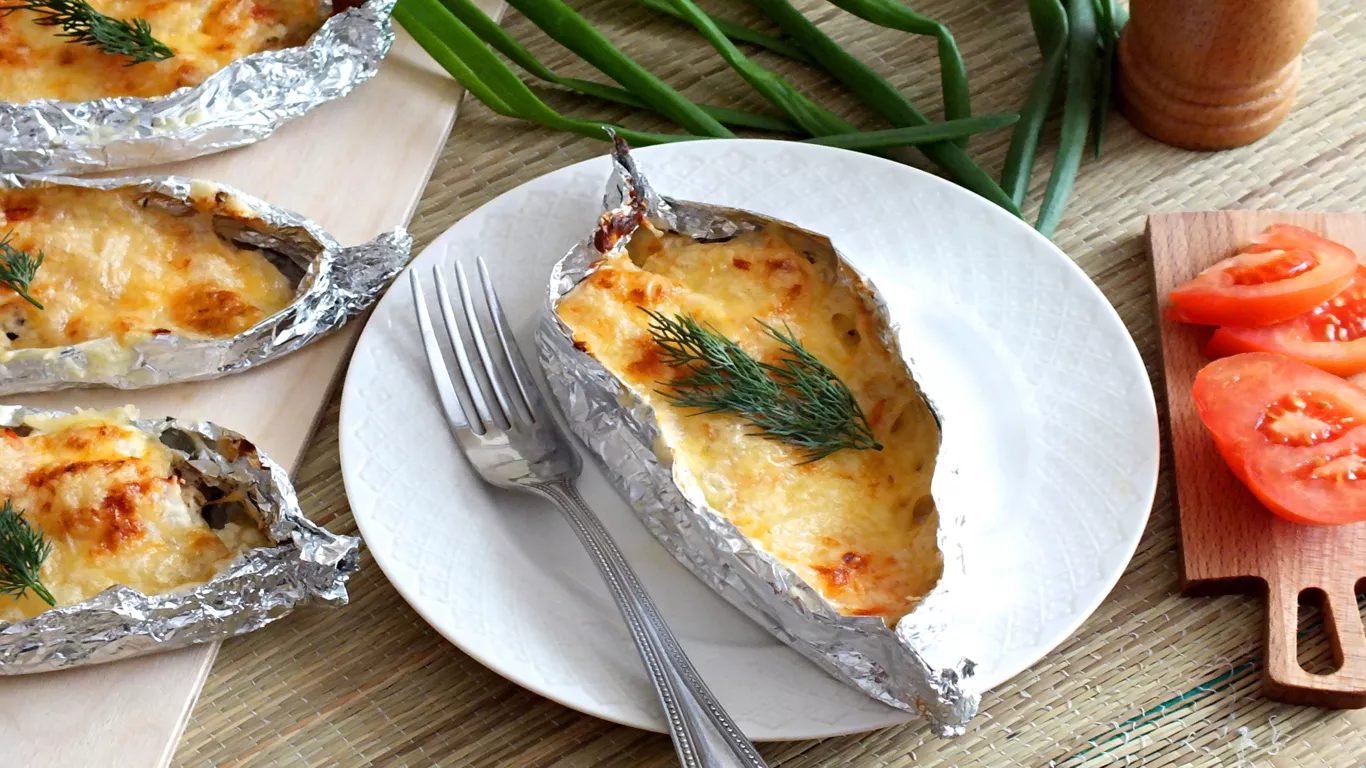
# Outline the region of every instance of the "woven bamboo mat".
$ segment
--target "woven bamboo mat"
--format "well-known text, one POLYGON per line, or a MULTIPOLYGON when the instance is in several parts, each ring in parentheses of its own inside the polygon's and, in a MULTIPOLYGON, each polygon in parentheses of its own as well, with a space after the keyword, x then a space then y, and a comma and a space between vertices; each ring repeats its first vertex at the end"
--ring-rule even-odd
MULTIPOLYGON (((1139 550, 1113 593, 1072 639, 986 698, 983 711, 966 735, 952 742, 933 739, 919 723, 845 738, 760 746, 772 764, 793 768, 812 766, 1359 766, 1366 762, 1366 715, 1273 704, 1259 697, 1261 603, 1249 598, 1178 598, 1177 534, 1169 467, 1164 465, 1156 506, 1139 550)), ((340 611, 308 610, 258 633, 225 644, 176 756, 178 766, 356 766, 364 765, 675 766, 668 738, 613 725, 573 712, 508 683, 442 640, 403 602, 368 556, 351 584, 352 605, 340 611)), ((1086 161, 1056 242, 1094 278, 1125 320, 1154 375, 1160 370, 1151 291, 1141 236, 1145 215, 1161 211, 1231 208, 1358 210, 1366 199, 1366 101, 1363 97, 1365 19, 1353 0, 1323 0, 1318 30, 1307 48, 1304 91, 1288 123, 1255 147, 1215 154, 1186 153, 1148 140, 1114 116, 1103 159, 1086 161)), ((603 153, 606 145, 506 120, 467 103, 413 225, 422 244, 483 202, 543 173, 603 153)), ((1023 2, 1016 0, 916 0, 912 5, 947 22, 963 48, 979 113, 1017 110, 1038 62, 1023 2)), ((692 31, 621 0, 573 1, 637 59, 695 99, 760 110, 765 107, 692 31)), ((802 7, 838 40, 888 76, 931 114, 939 111, 933 43, 871 27, 821 2, 802 2, 802 7)), ((335 401, 296 480, 312 518, 337 531, 354 532, 338 467, 335 401)), ((869 128, 879 124, 829 80, 803 67, 766 56, 762 59, 824 103, 869 128)), ((515 14, 506 26, 550 65, 568 75, 591 73, 515 14)), ((562 110, 656 128, 647 118, 562 95, 549 100, 562 110)), ((1004 133, 973 138, 972 151, 994 173, 1009 139, 1004 133)), ((744 21, 758 21, 743 3, 713 0, 708 9, 744 21)), ((1320 633, 1310 633, 1320 658, 1328 656, 1320 633)), ((1040 170, 1031 199, 1036 203, 1047 173, 1040 170)))

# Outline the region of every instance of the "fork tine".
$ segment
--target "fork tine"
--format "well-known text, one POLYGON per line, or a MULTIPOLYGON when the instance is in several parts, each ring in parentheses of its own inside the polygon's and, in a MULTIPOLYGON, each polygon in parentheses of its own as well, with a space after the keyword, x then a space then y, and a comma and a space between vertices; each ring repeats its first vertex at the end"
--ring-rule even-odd
POLYGON ((483 395, 483 389, 468 356, 464 340, 454 313, 449 296, 449 291, 438 264, 432 268, 437 288, 438 301, 442 316, 460 372, 466 386, 467 393, 474 405, 478 418, 470 420, 477 434, 484 435, 490 428, 499 425, 495 420, 483 395))
POLYGON ((457 262, 455 266, 457 285, 468 326, 470 330, 483 372, 499 408, 499 412, 494 414, 495 419, 501 418, 500 428, 507 429, 518 414, 511 406, 502 380, 499 375, 499 368, 495 366, 491 358, 485 338, 485 331, 472 297, 462 264, 457 262))
POLYGON ((529 422, 538 422, 539 391, 518 346, 488 272, 484 259, 478 256, 477 262, 482 288, 494 322, 496 333, 508 363, 520 397, 518 404, 524 407, 529 422))
POLYGON ((452 380, 444 357, 439 345, 426 304, 421 283, 416 270, 410 270, 410 281, 421 339, 436 389, 443 409, 450 423, 457 428, 467 428, 472 426, 458 392, 452 380))

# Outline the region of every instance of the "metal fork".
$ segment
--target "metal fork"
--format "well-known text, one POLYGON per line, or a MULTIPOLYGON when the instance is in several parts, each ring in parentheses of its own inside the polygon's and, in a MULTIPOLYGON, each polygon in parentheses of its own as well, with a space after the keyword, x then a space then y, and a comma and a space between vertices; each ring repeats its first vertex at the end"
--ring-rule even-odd
POLYGON ((608 533, 577 492, 575 481, 583 468, 579 456, 546 407, 513 336, 482 259, 478 260, 478 268, 488 320, 482 320, 460 263, 454 265, 460 302, 473 344, 466 343, 440 266, 432 268, 438 303, 455 361, 451 366, 439 344, 416 269, 409 272, 420 333, 437 390, 452 433, 468 460, 485 481, 499 487, 528 491, 555 503, 591 556, 620 609, 658 693, 681 764, 687 768, 759 768, 767 765, 708 689, 663 620, 661 615, 608 533))

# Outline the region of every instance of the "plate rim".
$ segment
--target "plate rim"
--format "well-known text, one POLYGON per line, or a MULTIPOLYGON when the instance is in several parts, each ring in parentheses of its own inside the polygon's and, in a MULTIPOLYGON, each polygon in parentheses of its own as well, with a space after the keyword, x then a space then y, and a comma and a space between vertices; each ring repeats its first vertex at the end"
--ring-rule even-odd
MULTIPOLYGON (((1128 338, 1125 353, 1141 375, 1141 386, 1150 410, 1153 439, 1151 476, 1137 494, 1148 501, 1142 508, 1141 521, 1135 518, 1135 534, 1122 546, 1122 565, 1095 583, 1104 585, 1064 627, 1040 643, 1040 651, 1019 669, 1000 676, 1000 680, 983 680, 973 687, 984 696, 1028 670, 1072 637, 1106 600, 1127 571, 1150 522, 1160 476, 1162 449, 1160 423, 1152 381, 1132 333, 1119 313, 1092 278, 1065 252, 1021 218, 1014 217, 988 200, 928 171, 881 157, 826 146, 768 139, 705 139, 631 149, 637 158, 706 146, 705 151, 723 151, 726 147, 774 145, 822 154, 855 155, 862 161, 889 166, 948 192, 957 205, 968 203, 1010 222, 1024 236, 1046 245, 1062 266, 1082 279, 1083 287, 1108 310, 1128 338)), ((438 627, 424 607, 391 576, 391 569, 377 549, 369 547, 362 515, 352 515, 367 547, 386 580, 433 631, 486 668, 510 682, 562 706, 611 723, 657 733, 668 732, 652 722, 638 722, 604 711, 591 711, 563 699, 547 686, 538 686, 457 641, 438 627)), ((554 169, 512 187, 472 209, 432 239, 406 266, 385 292, 401 288, 399 284, 417 261, 462 223, 509 196, 517 195, 529 186, 559 175, 569 176, 588 165, 605 163, 609 152, 554 169)), ((759 737, 755 740, 775 743, 845 736, 901 725, 918 719, 913 715, 890 707, 886 708, 895 716, 882 725, 831 729, 797 735, 759 737)), ((353 401, 351 382, 358 358, 353 355, 348 362, 339 409, 339 461, 343 483, 350 504, 351 484, 362 482, 347 472, 345 423, 349 403, 353 401)), ((358 336, 353 353, 371 332, 370 315, 358 336)), ((587 449, 576 446, 582 456, 587 449)))

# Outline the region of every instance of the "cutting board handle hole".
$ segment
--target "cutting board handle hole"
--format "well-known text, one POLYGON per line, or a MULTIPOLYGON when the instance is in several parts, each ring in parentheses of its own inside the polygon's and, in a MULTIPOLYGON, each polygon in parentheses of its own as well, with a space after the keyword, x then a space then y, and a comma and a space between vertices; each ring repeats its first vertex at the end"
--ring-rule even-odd
POLYGON ((1325 622, 1327 603, 1326 593, 1320 588, 1306 588, 1299 593, 1298 604, 1297 658, 1300 665, 1307 673, 1318 675, 1328 675, 1337 671, 1341 666, 1340 650, 1333 647, 1326 629, 1325 622))
POLYGON ((1364 626, 1366 626, 1366 577, 1357 581, 1354 587, 1354 596, 1356 600, 1359 614, 1362 620, 1364 626))

